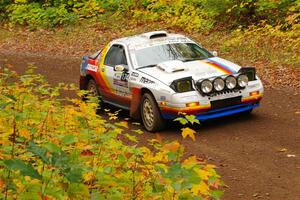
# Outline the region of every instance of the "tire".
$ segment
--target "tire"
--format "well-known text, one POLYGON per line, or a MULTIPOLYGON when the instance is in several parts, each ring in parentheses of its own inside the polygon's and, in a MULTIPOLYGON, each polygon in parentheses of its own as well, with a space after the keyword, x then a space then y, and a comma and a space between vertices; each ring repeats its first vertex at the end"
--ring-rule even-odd
POLYGON ((165 125, 165 121, 162 117, 160 113, 160 111, 156 102, 154 98, 151 94, 147 93, 145 93, 142 98, 140 110, 141 114, 141 116, 145 129, 150 132, 160 131, 160 130, 164 129, 165 125))
POLYGON ((99 105, 97 109, 98 111, 103 105, 101 95, 98 89, 98 87, 95 81, 96 80, 90 79, 88 82, 87 87, 88 95, 92 97, 97 97, 99 101, 99 105))

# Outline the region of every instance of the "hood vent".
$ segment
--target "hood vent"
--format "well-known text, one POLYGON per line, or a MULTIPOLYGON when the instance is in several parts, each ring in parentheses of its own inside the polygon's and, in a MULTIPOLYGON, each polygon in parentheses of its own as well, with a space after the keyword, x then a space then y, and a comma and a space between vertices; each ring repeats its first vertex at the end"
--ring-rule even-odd
POLYGON ((174 61, 169 61, 163 62, 158 64, 157 66, 159 69, 168 73, 173 73, 177 72, 184 71, 187 69, 183 62, 179 60, 172 60, 174 61))

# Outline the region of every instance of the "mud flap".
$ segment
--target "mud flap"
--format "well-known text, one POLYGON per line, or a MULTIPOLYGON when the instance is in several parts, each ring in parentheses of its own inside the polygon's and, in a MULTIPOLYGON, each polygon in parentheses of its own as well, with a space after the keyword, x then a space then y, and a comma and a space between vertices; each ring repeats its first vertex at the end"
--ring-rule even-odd
POLYGON ((139 88, 132 88, 132 96, 130 108, 130 116, 134 119, 140 119, 140 110, 141 94, 141 89, 139 88))

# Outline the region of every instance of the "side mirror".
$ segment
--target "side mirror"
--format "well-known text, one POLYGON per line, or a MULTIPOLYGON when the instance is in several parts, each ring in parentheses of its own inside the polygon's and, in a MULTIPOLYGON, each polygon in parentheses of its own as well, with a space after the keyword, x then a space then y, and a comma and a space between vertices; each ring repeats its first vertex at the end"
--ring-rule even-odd
POLYGON ((218 56, 218 52, 214 50, 210 52, 212 53, 211 54, 216 57, 218 56))
POLYGON ((126 65, 121 65, 123 64, 119 65, 115 65, 114 70, 115 71, 119 71, 120 72, 124 71, 128 71, 128 66, 126 65))

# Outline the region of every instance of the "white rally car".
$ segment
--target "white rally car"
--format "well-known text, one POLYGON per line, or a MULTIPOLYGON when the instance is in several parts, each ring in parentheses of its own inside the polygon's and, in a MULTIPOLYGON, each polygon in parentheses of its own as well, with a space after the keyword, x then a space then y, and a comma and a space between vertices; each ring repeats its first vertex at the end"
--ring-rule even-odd
POLYGON ((263 86, 253 67, 241 67, 231 62, 216 56, 216 52, 211 53, 194 41, 182 35, 168 33, 164 31, 156 31, 134 36, 118 39, 111 42, 102 50, 89 57, 85 55, 81 66, 80 89, 88 90, 93 94, 101 97, 102 101, 130 111, 130 116, 136 119, 141 118, 145 128, 149 131, 158 131, 164 127, 166 119, 175 119, 182 113, 196 116, 200 121, 240 113, 250 113, 254 107, 258 107, 263 94, 263 86))

